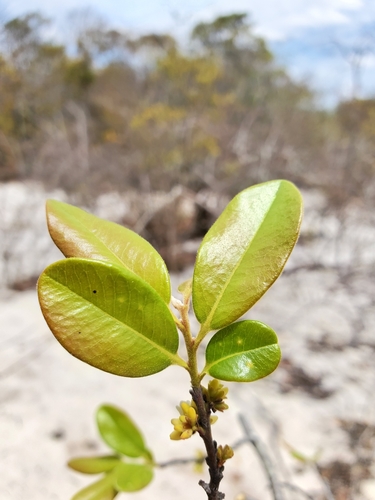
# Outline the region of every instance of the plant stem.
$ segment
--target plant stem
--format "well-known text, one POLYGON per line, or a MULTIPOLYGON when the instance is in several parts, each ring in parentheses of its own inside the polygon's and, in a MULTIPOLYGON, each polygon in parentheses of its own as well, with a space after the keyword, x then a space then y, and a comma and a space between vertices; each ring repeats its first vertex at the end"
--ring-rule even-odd
POLYGON ((204 335, 201 335, 199 340, 192 337, 191 333, 189 317, 189 310, 190 300, 189 296, 184 296, 184 303, 172 298, 172 304, 180 313, 181 318, 176 323, 184 337, 188 358, 188 370, 190 374, 192 388, 190 392, 197 408, 198 420, 200 430, 198 431, 204 442, 207 454, 206 461, 209 469, 210 481, 208 484, 202 480, 198 483, 205 491, 209 500, 223 500, 226 496, 219 491, 219 486, 223 476, 224 466, 219 466, 217 454, 217 443, 213 439, 211 429, 210 417, 211 411, 204 398, 200 383, 204 373, 199 375, 197 359, 197 348, 204 335))
POLYGON ((201 428, 200 435, 204 442, 206 448, 207 454, 206 462, 209 468, 210 480, 209 485, 201 479, 199 484, 205 491, 209 500, 223 500, 226 496, 218 490, 223 476, 224 466, 219 467, 217 457, 217 443, 213 440, 210 421, 210 411, 204 399, 202 390, 200 386, 193 386, 190 392, 197 407, 199 420, 199 424, 201 428))

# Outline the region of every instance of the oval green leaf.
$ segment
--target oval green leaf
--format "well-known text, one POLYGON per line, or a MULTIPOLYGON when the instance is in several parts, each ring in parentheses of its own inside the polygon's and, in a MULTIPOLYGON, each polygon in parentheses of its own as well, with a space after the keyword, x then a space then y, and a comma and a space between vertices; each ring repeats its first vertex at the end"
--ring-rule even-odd
POLYGON ((96 419, 99 431, 104 441, 114 450, 127 456, 134 458, 144 456, 151 459, 150 453, 145 444, 142 434, 136 425, 126 413, 111 405, 103 405, 97 410, 96 419))
POLYGON ((113 500, 116 496, 118 492, 114 487, 115 478, 113 473, 110 473, 103 478, 96 482, 86 487, 78 492, 73 496, 71 500, 113 500))
POLYGON ((79 472, 87 474, 96 474, 109 471, 113 469, 120 461, 117 456, 103 456, 99 457, 81 457, 70 460, 67 465, 72 469, 79 472))
POLYGON ((169 303, 171 296, 171 290, 169 274, 166 266, 160 254, 144 239, 134 232, 118 224, 101 219, 83 210, 68 204, 54 200, 48 200, 46 206, 48 228, 51 236, 56 245, 66 257, 78 257, 104 261, 124 267, 133 272, 154 288, 166 303, 169 303))
POLYGON ((218 219, 205 236, 198 252, 193 279, 193 307, 198 320, 204 327, 204 332, 225 327, 235 321, 254 305, 280 275, 298 238, 302 214, 302 198, 296 187, 288 181, 278 180, 257 185, 242 191, 230 202, 218 219))
POLYGON ((104 262, 71 258, 52 264, 41 275, 38 282, 38 295, 43 314, 51 330, 57 339, 72 355, 89 364, 105 371, 121 376, 138 377, 149 375, 160 371, 173 363, 185 365, 182 359, 176 354, 178 346, 178 335, 172 314, 165 303, 152 287, 130 271, 104 262))
POLYGON ((151 481, 153 477, 153 470, 150 465, 121 463, 116 467, 115 472, 115 487, 118 491, 129 492, 133 492, 138 491, 146 487, 151 481))
POLYGON ((228 326, 216 333, 207 345, 206 354, 206 364, 205 371, 215 378, 226 381, 249 382, 257 380, 266 376, 273 372, 280 363, 281 353, 276 334, 270 327, 258 321, 246 320, 228 326))

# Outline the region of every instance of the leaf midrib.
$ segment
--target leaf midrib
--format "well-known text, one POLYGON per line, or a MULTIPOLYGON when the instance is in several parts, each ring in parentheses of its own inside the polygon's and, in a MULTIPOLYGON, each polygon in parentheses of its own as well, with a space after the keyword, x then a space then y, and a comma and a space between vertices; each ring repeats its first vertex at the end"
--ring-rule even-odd
POLYGON ((217 364, 237 356, 251 352, 251 353, 255 353, 260 350, 274 346, 279 346, 278 342, 274 342, 276 343, 269 344, 263 345, 265 346, 258 347, 254 349, 249 349, 232 354, 223 357, 218 360, 213 362, 209 364, 206 364, 205 371, 207 371, 213 366, 217 364))
MULTIPOLYGON (((257 230, 254 234, 252 238, 247 246, 246 250, 235 266, 227 281, 222 289, 221 293, 218 296, 204 324, 210 325, 212 319, 222 298, 234 275, 237 270, 240 266, 252 243, 265 221, 271 209, 274 202, 273 200, 265 214, 257 230)), ((279 191, 281 183, 275 193, 274 198, 275 199, 277 194, 279 191)))
POLYGON ((130 330, 136 335, 140 337, 151 345, 156 349, 162 352, 170 359, 179 364, 179 359, 177 356, 156 343, 133 328, 127 325, 117 318, 107 312, 100 307, 94 304, 87 299, 81 295, 73 291, 68 287, 50 276, 46 275, 49 279, 58 284, 62 287, 68 290, 70 293, 79 297, 84 301, 91 305, 93 307, 98 309, 112 319, 124 326, 130 330))

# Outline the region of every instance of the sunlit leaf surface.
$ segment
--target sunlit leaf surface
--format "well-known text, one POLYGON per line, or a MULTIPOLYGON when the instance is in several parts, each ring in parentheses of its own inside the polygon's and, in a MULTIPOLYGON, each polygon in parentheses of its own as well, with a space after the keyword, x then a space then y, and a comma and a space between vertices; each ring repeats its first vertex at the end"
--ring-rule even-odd
POLYGON ((243 315, 267 290, 281 273, 298 237, 302 213, 302 201, 300 193, 294 185, 288 181, 279 180, 253 186, 239 193, 228 205, 219 218, 205 236, 198 252, 193 279, 193 307, 199 322, 211 330, 225 327, 243 315))
POLYGON ((274 331, 266 325, 257 321, 245 320, 231 325, 217 332, 212 338, 208 344, 206 351, 206 371, 212 376, 221 380, 243 382, 250 382, 265 377, 275 370, 279 363, 281 355, 277 337, 274 331))
POLYGON ((38 283, 38 292, 41 309, 50 328, 60 343, 74 356, 96 367, 114 374, 131 377, 145 376, 162 370, 171 364, 180 360, 176 353, 178 346, 178 335, 173 318, 167 306, 154 289, 133 273, 117 266, 103 262, 71 258, 52 264, 42 274, 38 283))

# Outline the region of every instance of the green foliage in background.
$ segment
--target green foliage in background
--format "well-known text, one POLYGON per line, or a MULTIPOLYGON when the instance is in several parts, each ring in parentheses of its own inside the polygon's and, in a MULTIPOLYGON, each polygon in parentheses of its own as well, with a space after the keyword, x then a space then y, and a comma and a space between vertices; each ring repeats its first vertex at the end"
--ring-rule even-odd
MULTIPOLYGON (((229 179, 228 190, 232 194, 240 190, 245 176, 248 184, 272 177, 248 168, 262 159, 261 146, 277 129, 276 156, 283 142, 293 147, 297 131, 301 130, 298 120, 303 119, 305 135, 309 142, 318 135, 306 122, 306 109, 311 109, 312 95, 307 87, 292 81, 285 71, 276 64, 265 40, 255 35, 251 24, 244 14, 235 14, 221 17, 211 22, 198 24, 192 31, 190 40, 182 47, 169 35, 147 35, 136 38, 107 26, 103 20, 87 17, 83 23, 80 17, 67 45, 74 48, 74 58, 66 47, 55 42, 46 34, 52 23, 38 14, 28 14, 5 23, 3 27, 3 42, 0 46, 0 152, 8 159, 0 164, 0 178, 20 173, 80 193, 105 185, 118 189, 131 186, 140 187, 148 185, 155 189, 168 189, 177 182, 195 189, 210 187, 229 179), (246 148, 241 145, 244 128, 252 129, 246 148), (89 164, 92 175, 88 176, 83 165, 89 164)), ((284 161, 280 157, 274 166, 284 161)))
MULTIPOLYGON (((77 10, 70 15, 65 45, 51 36, 54 31, 51 20, 33 12, 1 23, 0 60, 0 180, 25 178, 39 180, 51 187, 58 187, 76 195, 78 201, 87 205, 103 190, 169 190, 178 183, 196 192, 206 188, 232 196, 245 186, 284 176, 301 185, 324 189, 336 206, 346 206, 348 197, 361 198, 373 207, 375 190, 369 187, 372 178, 375 149, 375 99, 361 99, 359 94, 329 110, 321 107, 321 96, 309 83, 295 80, 274 56, 264 38, 258 36, 250 17, 242 13, 234 13, 196 24, 182 45, 169 34, 148 33, 137 37, 124 30, 115 29, 98 15, 77 10)), ((354 56, 347 70, 360 76, 361 66, 354 56)))
POLYGON ((96 419, 99 432, 103 440, 116 453, 112 455, 95 457, 82 457, 73 459, 68 462, 69 467, 76 471, 86 474, 104 474, 100 479, 77 493, 71 500, 111 500, 120 492, 134 492, 142 489, 149 484, 153 477, 153 461, 152 454, 146 446, 143 436, 137 427, 132 421, 129 416, 115 407, 108 405, 103 405, 97 410, 96 419))

